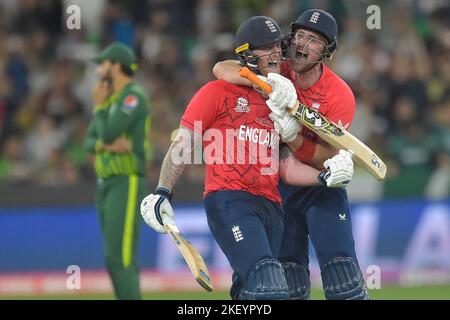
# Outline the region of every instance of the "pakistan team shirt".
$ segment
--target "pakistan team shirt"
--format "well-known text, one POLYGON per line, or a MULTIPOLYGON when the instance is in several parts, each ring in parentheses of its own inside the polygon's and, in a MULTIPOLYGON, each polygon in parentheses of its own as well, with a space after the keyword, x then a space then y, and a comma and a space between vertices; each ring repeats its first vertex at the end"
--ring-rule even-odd
POLYGON ((94 116, 88 130, 87 138, 85 142, 85 148, 90 152, 95 152, 95 168, 97 176, 105 178, 115 175, 130 175, 135 174, 141 176, 145 176, 145 166, 146 152, 148 148, 147 137, 149 126, 149 120, 148 103, 145 93, 141 87, 133 83, 129 83, 119 93, 112 96, 104 103, 94 109, 94 116), (100 146, 103 144, 110 144, 119 137, 127 138, 132 143, 132 151, 128 153, 113 153, 101 150, 100 146))

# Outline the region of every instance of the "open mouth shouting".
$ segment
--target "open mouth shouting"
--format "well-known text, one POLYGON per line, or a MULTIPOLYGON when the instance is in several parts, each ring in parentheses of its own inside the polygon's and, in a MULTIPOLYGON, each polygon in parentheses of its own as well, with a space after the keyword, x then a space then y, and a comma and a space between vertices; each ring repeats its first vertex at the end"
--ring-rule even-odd
POLYGON ((309 53, 305 50, 304 49, 300 49, 295 51, 295 60, 299 62, 306 62, 308 61, 309 53))

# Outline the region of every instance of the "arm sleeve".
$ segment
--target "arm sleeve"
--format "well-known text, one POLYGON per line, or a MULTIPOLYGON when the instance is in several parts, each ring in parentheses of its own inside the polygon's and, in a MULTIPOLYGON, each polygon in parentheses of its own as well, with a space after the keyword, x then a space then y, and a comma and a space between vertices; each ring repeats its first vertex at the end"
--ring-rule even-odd
POLYGON ((101 109, 97 111, 96 115, 98 118, 96 125, 98 136, 103 143, 108 144, 112 142, 124 132, 139 114, 139 110, 145 104, 142 97, 133 93, 129 93, 123 97, 119 97, 116 103, 116 107, 110 105, 109 109, 101 109), (115 108, 114 110, 110 110, 110 108, 115 108))
POLYGON ((193 131, 202 133, 211 126, 215 119, 219 109, 221 100, 223 95, 223 91, 219 89, 216 81, 207 84, 200 89, 193 97, 187 107, 182 117, 180 124, 185 126, 193 131))

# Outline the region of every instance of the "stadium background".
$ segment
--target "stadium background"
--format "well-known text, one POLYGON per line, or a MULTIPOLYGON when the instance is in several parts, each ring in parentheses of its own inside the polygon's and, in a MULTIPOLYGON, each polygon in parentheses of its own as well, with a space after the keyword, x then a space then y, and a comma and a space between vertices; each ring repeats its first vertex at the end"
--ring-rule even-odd
MULTIPOLYGON (((160 165, 170 143, 170 138, 189 99, 200 86, 213 79, 212 68, 216 61, 233 57, 234 32, 241 21, 252 15, 268 15, 278 21, 284 30, 305 8, 318 7, 329 11, 337 18, 340 28, 339 49, 330 67, 350 84, 356 96, 357 109, 351 132, 378 152, 388 164, 390 174, 383 184, 358 169, 349 190, 357 250, 366 278, 371 276, 374 264, 381 269, 381 290, 371 290, 375 298, 450 298, 450 58, 450 7, 445 0, 394 1, 194 0, 177 1, 165 0, 130 1, 84 0, 0 0, 0 298, 25 297, 50 298, 111 297, 109 281, 104 271, 101 236, 94 206, 94 176, 89 157, 82 151, 81 146, 91 114, 90 89, 94 83, 94 65, 87 61, 109 42, 120 41, 135 47, 139 59, 138 82, 143 85, 151 98, 152 125, 150 139, 153 151, 149 155, 148 179, 149 191, 155 187, 160 165), (81 290, 69 290, 66 285, 67 268, 72 265, 80 266, 82 275, 81 290), (366 8, 374 3, 381 8, 381 30, 368 30, 366 8), (77 4, 81 10, 81 30, 67 30, 68 5, 77 4)), ((201 203, 203 167, 189 166, 175 190, 176 219, 180 227, 204 256, 219 292, 214 295, 194 295, 199 289, 170 240, 143 227, 140 255, 143 290, 148 298, 227 298, 223 291, 229 284, 228 265, 208 231, 201 203)), ((317 265, 312 254, 312 276, 315 287, 321 286, 317 265)), ((321 298, 319 291, 314 291, 314 298, 321 298)))

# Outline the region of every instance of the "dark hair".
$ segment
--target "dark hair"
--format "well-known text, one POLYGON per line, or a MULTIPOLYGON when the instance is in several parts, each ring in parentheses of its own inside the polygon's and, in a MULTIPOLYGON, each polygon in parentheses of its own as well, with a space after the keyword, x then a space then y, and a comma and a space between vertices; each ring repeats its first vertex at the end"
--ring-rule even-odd
POLYGON ((130 66, 126 66, 122 64, 120 64, 121 68, 121 71, 126 75, 130 77, 133 77, 134 73, 134 72, 131 68, 130 66))
POLYGON ((113 64, 117 64, 116 63, 120 65, 120 69, 122 73, 129 77, 133 77, 134 73, 130 66, 123 65, 123 64, 114 60, 111 60, 112 65, 113 64))

